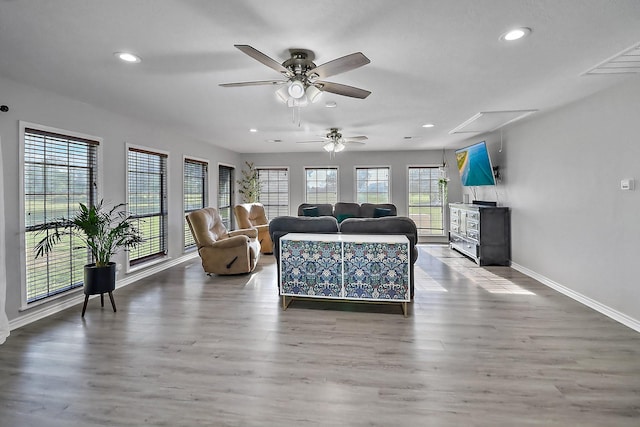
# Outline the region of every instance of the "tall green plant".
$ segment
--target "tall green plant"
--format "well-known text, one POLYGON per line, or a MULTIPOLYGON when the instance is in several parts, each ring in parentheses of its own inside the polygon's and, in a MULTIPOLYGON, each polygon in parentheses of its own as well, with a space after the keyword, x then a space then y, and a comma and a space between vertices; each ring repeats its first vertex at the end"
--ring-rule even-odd
POLYGON ((79 204, 79 209, 72 218, 60 218, 42 225, 38 228, 38 232, 47 234, 36 245, 34 249, 36 258, 44 255, 50 252, 56 244, 60 242, 64 236, 73 236, 79 238, 85 245, 73 249, 86 247, 90 249, 94 260, 97 267, 103 267, 108 265, 112 256, 121 248, 135 247, 143 241, 140 230, 132 224, 132 216, 124 210, 126 203, 119 204, 107 211, 103 206, 102 199, 97 205, 89 207, 82 203, 79 204))
POLYGON ((242 172, 243 177, 236 182, 240 185, 239 192, 242 196, 243 201, 246 203, 254 203, 259 201, 260 193, 260 189, 259 172, 254 166, 253 162, 246 161, 247 169, 243 169, 242 172))

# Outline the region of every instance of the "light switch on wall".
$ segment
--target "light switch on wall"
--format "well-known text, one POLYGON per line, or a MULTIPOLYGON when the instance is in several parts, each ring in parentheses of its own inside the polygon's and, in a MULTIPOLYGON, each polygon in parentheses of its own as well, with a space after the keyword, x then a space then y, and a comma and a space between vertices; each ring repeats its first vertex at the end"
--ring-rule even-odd
POLYGON ((622 179, 621 182, 620 188, 623 190, 633 190, 634 188, 634 179, 622 179))

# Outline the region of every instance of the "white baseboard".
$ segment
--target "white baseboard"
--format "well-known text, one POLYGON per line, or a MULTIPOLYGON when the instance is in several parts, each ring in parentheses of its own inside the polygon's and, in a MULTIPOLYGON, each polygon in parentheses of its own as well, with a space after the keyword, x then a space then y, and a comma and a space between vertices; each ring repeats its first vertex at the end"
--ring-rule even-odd
POLYGON ((640 321, 607 306, 554 281, 512 261, 510 267, 532 278, 557 291, 593 309, 618 322, 640 333, 640 321))
MULTIPOLYGON (((83 303, 84 299, 84 295, 80 288, 75 295, 60 302, 51 302, 51 304, 44 304, 39 308, 35 308, 24 315, 9 322, 9 330, 11 331, 51 315, 78 304, 83 303)), ((164 262, 153 265, 146 269, 140 270, 121 279, 116 282, 116 290, 149 276, 189 260, 198 257, 198 252, 196 251, 174 259, 168 259, 164 262)), ((90 296, 91 299, 100 296, 98 295, 90 296)))

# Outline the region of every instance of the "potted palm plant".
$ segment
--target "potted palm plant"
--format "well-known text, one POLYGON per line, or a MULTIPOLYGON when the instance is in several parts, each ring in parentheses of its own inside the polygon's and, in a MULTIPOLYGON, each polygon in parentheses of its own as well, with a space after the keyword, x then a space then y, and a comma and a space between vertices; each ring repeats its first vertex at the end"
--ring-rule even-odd
POLYGON ((36 244, 34 249, 36 258, 51 252, 54 246, 61 241, 64 236, 72 236, 77 238, 84 244, 72 249, 89 248, 95 263, 84 265, 84 286, 85 300, 82 313, 83 317, 89 295, 101 294, 102 305, 104 292, 109 294, 114 311, 116 311, 115 303, 111 292, 115 289, 116 265, 110 258, 120 250, 136 246, 143 241, 140 231, 133 224, 131 215, 126 212, 124 203, 116 205, 110 209, 104 208, 102 199, 97 205, 90 206, 80 203, 78 211, 70 218, 60 218, 42 225, 39 232, 47 234, 36 244))

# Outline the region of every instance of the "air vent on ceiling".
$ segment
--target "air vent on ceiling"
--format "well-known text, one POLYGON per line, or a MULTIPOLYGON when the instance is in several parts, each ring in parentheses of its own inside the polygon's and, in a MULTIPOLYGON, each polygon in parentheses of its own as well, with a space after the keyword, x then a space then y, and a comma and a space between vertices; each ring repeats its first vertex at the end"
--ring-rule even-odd
POLYGON ((466 133, 482 133, 494 131, 508 124, 525 117, 539 110, 509 110, 507 111, 494 111, 480 112, 450 131, 449 134, 466 133))
POLYGON ((638 43, 633 46, 596 65, 596 66, 581 74, 583 75, 615 74, 640 73, 640 43, 638 43))

